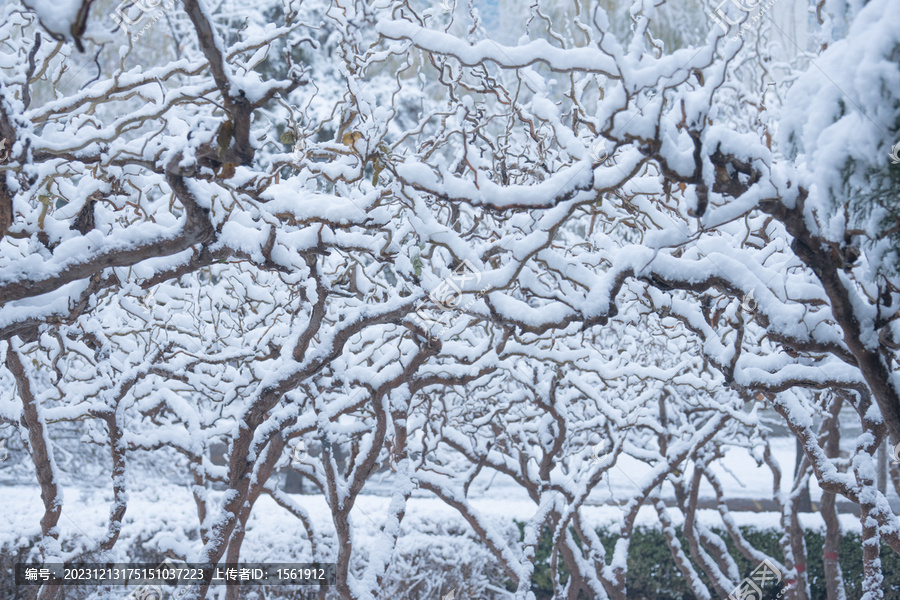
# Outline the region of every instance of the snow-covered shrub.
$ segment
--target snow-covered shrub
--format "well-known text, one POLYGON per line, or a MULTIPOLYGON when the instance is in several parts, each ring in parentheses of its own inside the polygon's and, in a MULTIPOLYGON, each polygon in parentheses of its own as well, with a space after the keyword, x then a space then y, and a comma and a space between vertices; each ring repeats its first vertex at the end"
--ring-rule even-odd
MULTIPOLYGON (((330 595, 352 600, 445 592, 447 586, 417 571, 432 568, 472 592, 533 600, 535 583, 559 598, 629 599, 641 511, 658 518, 666 547, 693 595, 704 600, 726 596, 741 580, 743 566, 725 550, 730 539, 748 561, 768 561, 797 584, 784 600, 809 600, 808 554, 836 555, 841 533, 836 498, 859 507, 865 600, 884 598, 881 542, 900 554, 900 523, 878 483, 877 449, 900 441, 900 280, 890 267, 894 174, 885 162, 898 117, 900 2, 829 0, 807 13, 817 31, 814 61, 782 62, 767 52, 764 31, 733 42, 691 20, 696 3, 580 1, 548 15, 548 2, 483 6, 392 0, 184 0, 155 13, 145 36, 111 26, 104 2, 19 0, 0 6, 0 419, 42 500, 14 535, 41 535, 28 554, 46 561, 165 553, 194 562, 232 562, 265 555, 267 525, 291 537, 270 544, 284 555, 336 562, 338 579, 330 595), (776 549, 742 538, 729 503, 734 453, 766 473, 763 488, 783 530, 776 549), (806 545, 799 503, 813 479, 820 487, 828 539, 821 549, 806 545), (417 500, 435 502, 467 522, 471 534, 405 522, 417 500), (85 527, 69 524, 65 487, 77 484, 80 475, 110 492, 84 512, 85 527), (775 410, 801 452, 790 474, 760 411, 775 410), (496 493, 495 482, 524 525, 511 537, 479 495, 496 493), (602 537, 590 519, 592 504, 605 504, 617 517, 602 537), (280 488, 277 474, 288 467, 304 480, 303 495, 280 488), (717 507, 717 529, 700 521, 701 499, 717 507), (879 200, 854 214, 848 196, 879 200), (624 491, 610 484, 616 472, 628 478, 624 491), (487 13, 505 30, 493 37, 487 13), (78 449, 85 437, 97 455, 78 449)), ((829 589, 844 590, 840 561, 827 560, 829 589)), ((57 600, 58 591, 43 586, 38 600, 57 600)), ((213 594, 239 600, 234 587, 213 594)))
POLYGON ((418 519, 398 541, 390 567, 384 576, 382 590, 383 597, 401 600, 415 600, 429 598, 442 598, 455 589, 457 598, 478 598, 487 600, 510 597, 504 585, 508 580, 502 572, 502 567, 472 532, 466 530, 458 524, 418 519))

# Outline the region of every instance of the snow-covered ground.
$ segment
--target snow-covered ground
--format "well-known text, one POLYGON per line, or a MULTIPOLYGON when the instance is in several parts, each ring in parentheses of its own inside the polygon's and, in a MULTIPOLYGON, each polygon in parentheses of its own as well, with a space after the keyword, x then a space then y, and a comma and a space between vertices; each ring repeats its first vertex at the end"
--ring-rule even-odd
MULTIPOLYGON (((188 488, 168 482, 134 478, 130 485, 128 507, 120 545, 129 548, 137 541, 149 542, 155 551, 170 549, 187 556, 194 548, 183 546, 185 537, 168 532, 196 531, 197 519, 195 506, 188 488)), ((250 520, 243 555, 245 560, 274 561, 310 551, 303 525, 264 495, 257 501, 250 520)), ((60 526, 63 540, 81 539, 87 546, 104 535, 112 491, 105 487, 87 487, 71 484, 64 487, 64 506, 60 526)), ((516 486, 502 475, 478 477, 471 487, 469 495, 473 507, 494 522, 500 531, 511 530, 513 520, 530 521, 539 508, 516 486)), ((608 474, 607 485, 596 488, 583 514, 596 526, 621 522, 621 509, 613 505, 630 498, 648 469, 645 465, 626 456, 608 474)), ((0 515, 0 544, 11 545, 39 534, 39 523, 43 510, 38 485, 15 484, 4 486, 4 510, 0 515)), ((716 465, 728 499, 770 500, 772 496, 772 479, 767 467, 759 467, 745 452, 731 451, 716 465)), ((358 542, 365 544, 367 536, 377 536, 389 503, 389 482, 371 482, 353 507, 353 519, 358 542)), ((455 524, 465 530, 467 526, 457 512, 427 492, 416 490, 410 501, 405 522, 408 530, 423 522, 455 524)), ((293 495, 295 499, 309 512, 317 531, 329 538, 333 530, 329 510, 324 498, 316 495, 293 495)), ((782 491, 788 491, 794 458, 794 441, 780 437, 772 441, 773 450, 783 470, 782 491)), ((764 528, 779 528, 779 514, 772 512, 734 512, 737 524, 764 528)), ((653 507, 644 507, 638 515, 638 525, 655 526, 659 522, 653 507)), ((818 528, 824 525, 820 514, 801 514, 803 527, 818 528)), ((717 511, 699 510, 700 519, 712 527, 720 524, 717 511)), ((858 518, 848 514, 841 517, 845 531, 859 531, 858 518)), ((821 496, 821 490, 812 482, 810 491, 814 504, 821 496)), ((678 510, 669 510, 676 525, 683 518, 678 510)), ((701 498, 713 499, 712 490, 704 486, 701 498)), ((672 488, 664 488, 667 498, 673 498, 672 488)), ((897 496, 889 486, 889 499, 897 496)))
MULTIPOLYGON (((196 530, 196 515, 191 495, 184 488, 162 484, 154 487, 132 492, 119 545, 130 548, 139 539, 155 551, 172 550, 186 556, 195 548, 182 547, 168 532, 196 530)), ((242 560, 254 562, 277 562, 289 557, 296 559, 309 552, 309 545, 301 523, 264 495, 257 502, 248 524, 248 534, 243 547, 242 560)), ((87 541, 100 539, 105 532, 109 495, 99 491, 82 492, 69 489, 60 525, 62 540, 82 538, 87 541)), ((40 518, 43 510, 37 489, 26 486, 10 486, 3 491, 6 510, 0 513, 0 531, 6 544, 38 535, 40 518)), ((536 512, 536 505, 527 499, 491 496, 471 501, 473 507, 483 515, 489 516, 499 530, 511 531, 512 520, 529 521, 536 512)), ((379 533, 390 499, 382 496, 362 495, 356 503, 352 515, 355 543, 365 545, 379 533)), ((467 526, 456 511, 434 497, 410 499, 405 522, 407 531, 424 522, 441 523, 446 526, 455 525, 465 530, 467 526)), ((327 535, 333 531, 328 508, 323 496, 298 495, 294 497, 309 512, 317 530, 327 535)), ((739 512, 734 514, 737 525, 767 529, 779 527, 779 514, 739 512)), ((621 510, 614 506, 590 506, 582 514, 596 527, 621 521, 621 510)), ((658 523, 655 511, 645 506, 638 515, 637 525, 652 527, 658 523)), ((825 526, 819 513, 800 515, 803 528, 818 529, 825 526)), ((701 522, 712 527, 721 525, 715 510, 699 510, 698 515, 701 522)), ((859 531, 859 520, 851 515, 840 515, 844 531, 859 531)), ((677 525, 681 522, 680 512, 673 510, 671 516, 677 525)))

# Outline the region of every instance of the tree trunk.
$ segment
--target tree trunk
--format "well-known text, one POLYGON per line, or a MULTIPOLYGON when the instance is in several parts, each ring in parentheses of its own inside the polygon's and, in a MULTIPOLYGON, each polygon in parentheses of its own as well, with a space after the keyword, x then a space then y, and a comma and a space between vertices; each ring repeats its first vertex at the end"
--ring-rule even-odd
MULTIPOLYGON (((840 562, 839 551, 842 534, 840 523, 835 505, 836 493, 828 491, 823 491, 821 503, 821 513, 826 526, 826 533, 823 548, 823 559, 827 600, 846 600, 846 594, 842 577, 842 571, 840 562)), ((838 417, 843 401, 841 397, 837 397, 832 404, 831 413, 823 426, 825 441, 823 447, 826 457, 834 459, 839 457, 840 450, 839 446, 840 436, 838 424, 838 417)))
MULTIPOLYGON (((808 478, 795 505, 796 511, 802 513, 811 513, 813 512, 808 480, 808 478)), ((803 448, 799 439, 795 439, 795 454, 794 479, 795 483, 800 475, 801 465, 805 456, 803 448)))

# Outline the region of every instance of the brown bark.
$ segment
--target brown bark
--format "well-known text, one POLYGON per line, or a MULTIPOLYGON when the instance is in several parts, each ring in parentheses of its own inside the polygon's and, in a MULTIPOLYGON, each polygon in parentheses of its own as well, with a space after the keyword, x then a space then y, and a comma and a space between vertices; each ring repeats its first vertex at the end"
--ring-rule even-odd
POLYGON ((725 575, 719 568, 702 546, 696 522, 696 513, 698 505, 699 491, 702 473, 701 469, 695 469, 686 498, 687 502, 684 511, 683 535, 687 539, 691 557, 703 570, 712 583, 718 596, 723 597, 727 596, 732 590, 730 583, 725 575))
POLYGON ((677 537, 675 528, 666 510, 665 504, 658 497, 653 500, 662 527, 662 531, 676 566, 690 586, 692 592, 698 600, 710 600, 712 597, 708 589, 703 583, 688 557, 684 553, 683 548, 677 537))
POLYGON ((12 195, 6 181, 7 171, 0 171, 0 241, 5 236, 12 224, 13 220, 13 206, 12 195))
POLYGON ((110 451, 112 460, 113 504, 111 510, 106 538, 99 544, 99 548, 103 551, 111 550, 116 543, 120 534, 122 523, 127 507, 125 480, 126 472, 126 451, 123 439, 123 433, 120 425, 117 407, 104 419, 107 424, 109 435, 110 451))
POLYGON ((808 427, 792 420, 789 410, 776 399, 774 406, 775 410, 783 417, 794 435, 798 437, 803 444, 804 450, 810 460, 820 486, 824 490, 838 493, 869 511, 869 515, 876 519, 883 528, 884 541, 896 552, 900 553, 900 537, 893 529, 897 518, 888 511, 880 510, 877 505, 871 498, 871 494, 860 494, 857 486, 850 486, 845 483, 826 476, 822 470, 822 464, 826 459, 813 434, 808 427))
POLYGON ((770 445, 766 443, 763 458, 773 475, 773 496, 780 504, 780 521, 784 534, 780 540, 780 544, 784 557, 785 583, 788 587, 786 595, 789 599, 805 598, 805 593, 798 589, 805 586, 805 562, 801 555, 799 563, 795 554, 796 545, 794 541, 798 533, 802 536, 793 506, 793 502, 782 502, 781 487, 781 481, 782 473, 780 467, 772 454, 770 445))
POLYGON ((735 522, 727 505, 725 497, 724 488, 716 474, 704 466, 703 471, 706 478, 710 483, 713 488, 717 501, 717 509, 724 525, 736 548, 746 559, 752 563, 760 563, 764 560, 768 560, 774 562, 773 558, 754 548, 743 536, 739 528, 735 522))
MULTIPOLYGON (((862 504, 860 517, 862 532, 863 575, 862 590, 864 600, 880 600, 884 598, 882 565, 879 557, 881 541, 878 519, 872 514, 876 512, 870 504, 862 504)), ((858 485, 864 490, 875 490, 875 480, 869 476, 870 471, 862 461, 869 461, 874 463, 874 455, 881 440, 875 433, 874 428, 880 424, 867 419, 863 419, 864 433, 869 433, 867 444, 857 448, 857 455, 853 462, 854 472, 858 485)), ((866 406, 865 401, 860 404, 866 406)))
POLYGON ((854 309, 850 291, 844 284, 835 255, 824 241, 809 230, 804 216, 805 190, 800 190, 794 209, 788 209, 782 202, 775 200, 760 203, 760 208, 780 221, 793 237, 792 250, 815 274, 830 302, 832 315, 843 332, 844 342, 853 355, 859 369, 878 405, 894 443, 900 443, 900 393, 894 385, 890 370, 877 349, 870 348, 863 340, 863 331, 854 309))
MULTIPOLYGON (((242 424, 232 443, 229 464, 228 484, 231 492, 221 511, 222 518, 212 526, 210 541, 205 545, 202 555, 202 562, 219 562, 225 550, 225 541, 229 539, 239 513, 248 493, 253 464, 249 457, 251 450, 260 450, 254 442, 255 432, 265 420, 267 414, 280 400, 284 393, 300 384, 305 378, 315 373, 339 355, 348 339, 369 326, 397 320, 413 308, 413 300, 385 312, 370 311, 368 318, 356 320, 338 330, 331 341, 331 347, 322 351, 302 367, 286 375, 278 381, 260 391, 242 416, 242 424)), ((203 585, 197 592, 200 598, 205 597, 209 585, 203 585)), ((310 328, 319 329, 322 321, 308 324, 310 328)), ((333 473, 329 474, 330 464, 325 460, 326 475, 330 477, 333 473)), ((353 484, 361 487, 364 479, 353 484)))
MULTIPOLYGON (((799 495, 795 503, 795 511, 805 513, 813 513, 808 476, 804 484, 799 491, 799 495)), ((799 441, 795 439, 795 453, 794 476, 794 481, 799 482, 802 476, 804 456, 803 449, 799 441)))
MULTIPOLYGON (((810 591, 807 570, 807 553, 804 532, 799 520, 799 508, 802 497, 802 489, 804 485, 808 496, 808 481, 809 475, 801 472, 799 477, 800 481, 795 481, 795 489, 791 499, 790 522, 790 542, 797 578, 796 582, 788 592, 795 600, 808 600, 810 591)), ((808 462, 803 461, 802 471, 806 471, 808 462)))
MULTIPOLYGON (((863 505, 860 518, 862 527, 863 563, 863 580, 862 584, 863 598, 867 600, 879 600, 884 598, 883 581, 883 575, 880 558, 880 538, 876 519, 870 518, 870 509, 863 505)), ((874 485, 873 481, 868 481, 866 485, 874 485)))
POLYGON ((6 365, 15 378, 20 396, 23 402, 23 411, 22 424, 28 432, 29 449, 38 482, 41 488, 41 498, 45 508, 44 517, 40 520, 42 535, 49 538, 58 539, 58 533, 56 529, 61 512, 62 505, 53 469, 52 451, 47 442, 48 438, 44 426, 44 422, 32 392, 31 384, 16 350, 10 344, 7 349, 6 365))
MULTIPOLYGON (((240 549, 246 533, 246 525, 254 505, 272 474, 274 467, 284 448, 284 441, 281 435, 276 435, 267 447, 266 454, 257 471, 255 480, 250 489, 247 500, 242 507, 237 522, 230 539, 226 555, 226 563, 238 563, 240 559, 240 549)), ((227 584, 225 596, 226 600, 239 600, 241 589, 239 585, 227 584)))
POLYGON ((209 533, 206 525, 207 511, 207 505, 205 491, 205 483, 202 471, 202 459, 199 457, 191 456, 189 466, 193 483, 192 488, 192 496, 194 500, 198 517, 200 539, 206 545, 209 541, 209 533))
MULTIPOLYGON (((23 405, 22 425, 28 432, 28 444, 37 479, 41 489, 41 497, 44 507, 44 514, 40 521, 42 537, 41 547, 41 559, 46 561, 57 557, 51 553, 53 547, 58 546, 59 533, 57 525, 62 511, 62 499, 59 492, 53 467, 52 449, 49 444, 49 439, 43 418, 32 391, 31 383, 17 352, 10 341, 7 346, 6 357, 6 365, 14 377, 23 405)), ((38 595, 39 600, 53 600, 61 595, 63 591, 62 586, 51 586, 45 585, 40 587, 38 595)))
MULTIPOLYGON (((426 349, 421 347, 398 377, 384 383, 373 393, 370 403, 375 419, 371 443, 366 454, 351 458, 348 477, 344 478, 338 471, 333 449, 327 439, 323 439, 322 461, 326 475, 326 495, 332 514, 332 520, 338 535, 337 577, 336 588, 342 599, 349 600, 356 598, 349 587, 349 569, 353 548, 351 539, 350 512, 367 479, 374 469, 381 450, 385 445, 388 414, 381 403, 390 391, 411 380, 418 369, 428 358, 439 350, 430 346, 426 349)), ((403 420, 392 423, 396 433, 392 446, 393 457, 401 460, 407 458, 405 426, 405 413, 392 413, 392 420, 394 416, 403 420)), ((404 513, 401 509, 397 516, 398 520, 402 521, 404 513)), ((390 534, 391 544, 396 544, 397 537, 390 534)), ((384 572, 376 574, 376 580, 380 582, 384 572)), ((377 590, 368 590, 373 594, 377 590)))
POLYGON ((215 235, 215 231, 210 223, 207 210, 199 206, 181 177, 168 174, 167 181, 184 207, 186 217, 181 231, 171 236, 162 236, 124 249, 117 246, 102 248, 84 260, 72 263, 55 273, 33 277, 24 276, 0 286, 0 304, 47 293, 73 281, 90 277, 99 274, 104 268, 130 266, 147 259, 174 255, 196 244, 211 241, 215 235))
MULTIPOLYGON (((846 596, 842 576, 839 552, 842 535, 839 518, 835 507, 836 495, 833 491, 824 490, 822 495, 820 511, 826 526, 826 531, 823 549, 823 559, 827 600, 845 600, 846 596)), ((830 412, 822 426, 824 434, 824 453, 831 460, 839 457, 840 450, 839 446, 840 436, 838 424, 838 418, 843 403, 841 395, 835 395, 831 405, 830 412)))

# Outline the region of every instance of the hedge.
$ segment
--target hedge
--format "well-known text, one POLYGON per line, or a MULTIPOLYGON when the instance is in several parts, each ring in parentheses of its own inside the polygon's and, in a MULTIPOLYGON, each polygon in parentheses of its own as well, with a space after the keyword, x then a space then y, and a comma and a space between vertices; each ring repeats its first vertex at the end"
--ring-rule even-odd
MULTIPOLYGON (((683 576, 677 568, 662 532, 653 527, 635 527, 629 549, 627 579, 628 598, 638 600, 690 600, 695 598, 683 576)), ((862 597, 862 548, 859 534, 847 532, 842 537, 839 554, 846 594, 849 599, 862 597)), ((807 570, 811 591, 810 600, 826 600, 826 593, 822 549, 824 542, 824 532, 809 529, 805 534, 807 553, 807 570)), ((537 600, 548 600, 554 595, 550 568, 551 532, 545 529, 542 533, 536 553, 532 588, 537 600)), ((783 562, 779 541, 783 532, 773 529, 763 530, 752 527, 740 527, 744 538, 754 547, 783 562)), ((882 544, 881 555, 885 594, 886 598, 900 598, 900 555, 882 544)), ((749 575, 758 565, 745 559, 736 549, 726 531, 713 530, 725 540, 730 553, 744 577, 749 575)), ((618 536, 600 528, 597 532, 607 551, 609 561, 618 536)), ((780 583, 767 590, 764 599, 775 598, 781 588, 780 583)), ((701 578, 716 597, 714 589, 701 569, 695 565, 701 578)), ((568 574, 560 558, 560 577, 563 583, 567 582, 568 574)), ((688 550, 687 542, 678 529, 677 535, 686 554, 688 550)), ((516 521, 520 534, 520 542, 524 537, 524 523, 516 521)), ((515 589, 508 582, 507 589, 515 589)))

